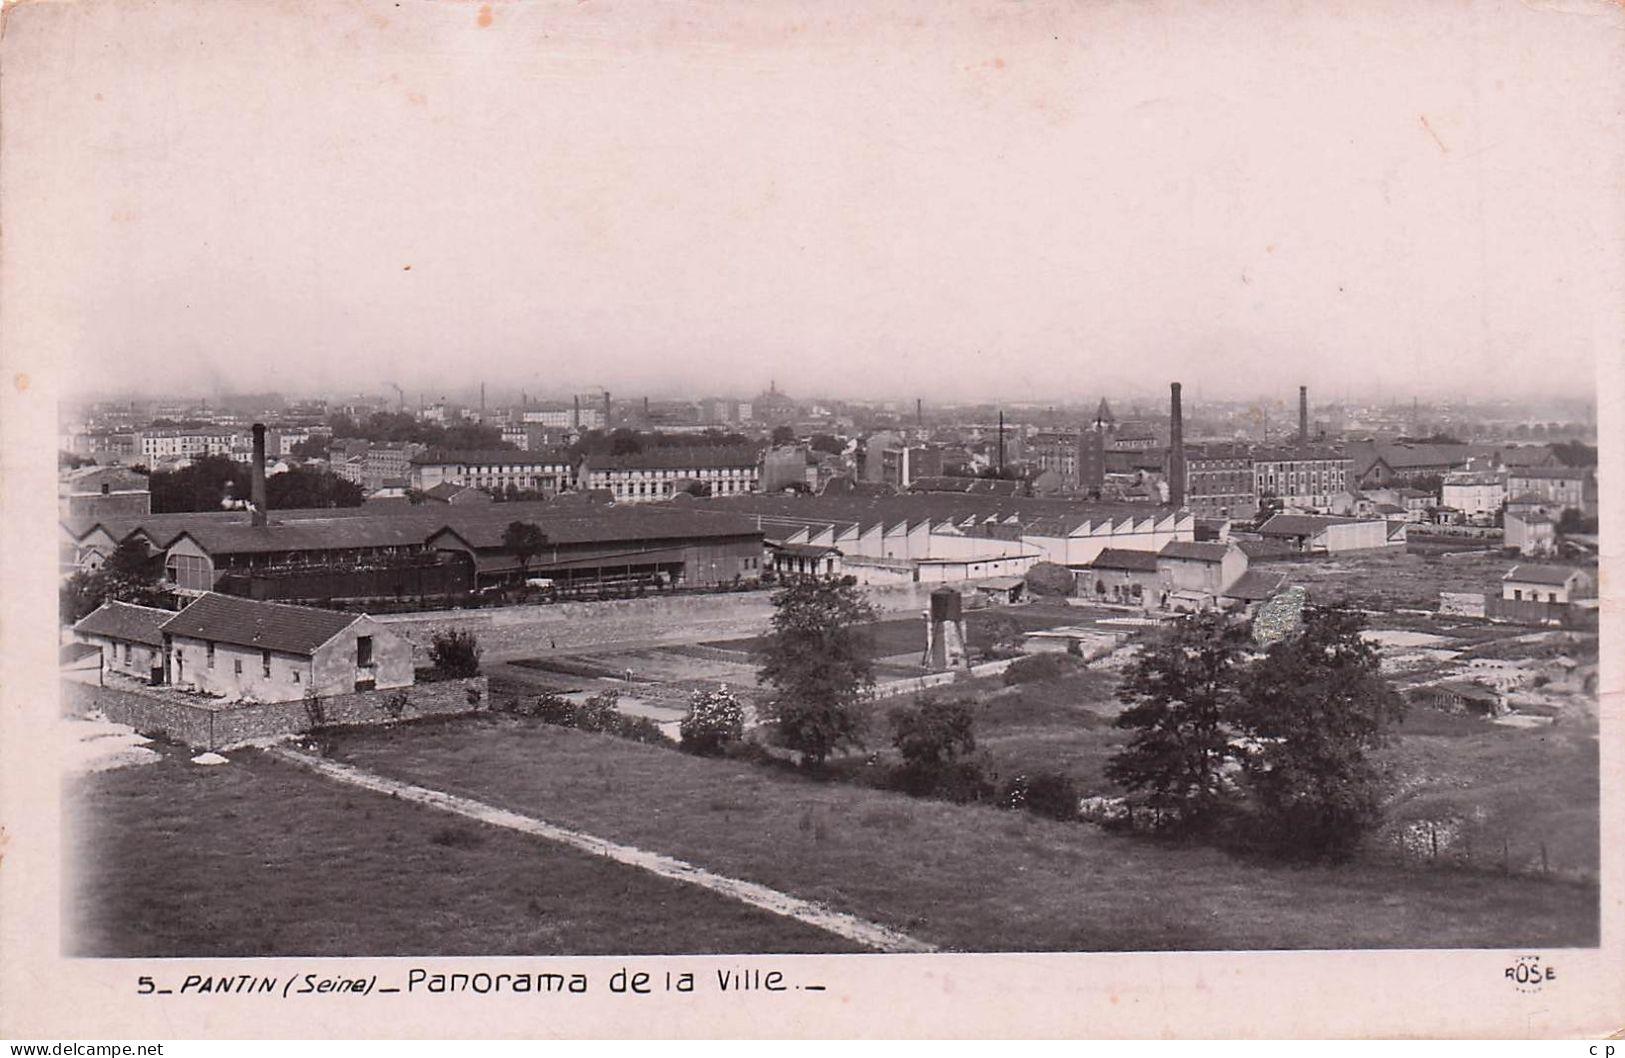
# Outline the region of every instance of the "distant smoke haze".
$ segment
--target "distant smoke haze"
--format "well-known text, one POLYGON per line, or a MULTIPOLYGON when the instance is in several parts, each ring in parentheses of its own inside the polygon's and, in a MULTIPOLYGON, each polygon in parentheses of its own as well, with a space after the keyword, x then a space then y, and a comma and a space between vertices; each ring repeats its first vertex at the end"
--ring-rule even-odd
POLYGON ((7 262, 30 277, 6 308, 8 346, 58 361, 83 392, 342 391, 470 398, 482 379, 504 392, 751 396, 773 381, 792 395, 1062 401, 1132 393, 1160 406, 1169 379, 1184 381, 1187 401, 1269 395, 1294 405, 1300 383, 1312 399, 1587 395, 1621 285, 1621 99, 1574 87, 1614 84, 1625 63, 1625 10, 1598 4, 1581 17, 1514 2, 1247 5, 1247 17, 1211 3, 972 5, 901 2, 839 11, 823 5, 674 3, 655 8, 543 2, 490 5, 358 3, 311 8, 243 0, 212 5, 28 4, 8 13, 7 46, 47 48, 60 61, 7 70, 7 190, 7 262))

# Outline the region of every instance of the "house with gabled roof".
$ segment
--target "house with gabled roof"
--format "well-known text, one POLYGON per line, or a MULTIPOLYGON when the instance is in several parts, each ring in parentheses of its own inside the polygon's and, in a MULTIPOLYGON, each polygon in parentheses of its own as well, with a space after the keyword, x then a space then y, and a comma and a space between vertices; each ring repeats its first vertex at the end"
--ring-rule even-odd
POLYGON ((175 611, 109 600, 73 625, 73 635, 78 642, 101 650, 103 672, 113 672, 151 682, 160 682, 162 671, 162 625, 175 616, 175 611))
POLYGON ((1510 569, 1502 578, 1502 600, 1543 602, 1553 604, 1568 604, 1583 596, 1590 590, 1591 579, 1585 572, 1577 568, 1543 565, 1519 564, 1510 569))
POLYGON ((209 592, 161 625, 165 683, 236 701, 277 702, 410 686, 415 682, 411 643, 367 615, 252 600, 209 592))

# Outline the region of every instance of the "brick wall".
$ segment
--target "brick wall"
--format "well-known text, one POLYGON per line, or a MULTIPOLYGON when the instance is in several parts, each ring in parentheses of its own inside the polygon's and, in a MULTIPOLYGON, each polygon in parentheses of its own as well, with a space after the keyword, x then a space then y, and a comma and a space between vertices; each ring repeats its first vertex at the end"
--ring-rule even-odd
MULTIPOLYGON (((308 732, 313 722, 305 701, 248 704, 187 701, 187 696, 165 688, 103 687, 61 681, 63 712, 76 715, 98 710, 110 720, 130 726, 142 734, 160 735, 199 749, 226 749, 256 739, 281 737, 308 732)), ((427 716, 466 713, 490 708, 486 677, 475 678, 418 684, 405 688, 336 695, 319 699, 323 722, 330 724, 372 724, 427 716), (392 711, 392 703, 404 694, 406 700, 398 718, 392 711)))

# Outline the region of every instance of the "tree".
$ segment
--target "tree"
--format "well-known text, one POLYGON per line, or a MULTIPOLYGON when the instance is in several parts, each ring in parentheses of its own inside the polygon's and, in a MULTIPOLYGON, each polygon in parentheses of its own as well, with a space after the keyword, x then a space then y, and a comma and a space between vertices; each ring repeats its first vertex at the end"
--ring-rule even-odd
POLYGON ((250 477, 250 467, 221 455, 206 455, 195 458, 191 464, 174 471, 155 471, 148 477, 152 513, 215 511, 222 509, 222 502, 228 498, 246 499, 250 477))
POLYGON ((796 438, 793 427, 786 425, 781 425, 774 428, 771 434, 771 444, 776 447, 795 444, 796 438))
POLYGON ((1357 611, 1313 606, 1306 609, 1301 633, 1278 641, 1247 672, 1234 715, 1239 731, 1247 736, 1251 748, 1242 757, 1243 772, 1267 839, 1277 852, 1291 859, 1344 860, 1379 821, 1383 775, 1367 753, 1383 743, 1387 727, 1404 716, 1404 701, 1380 673, 1378 650, 1362 636, 1366 618, 1357 611))
POLYGON ((269 508, 283 510, 309 508, 335 508, 360 506, 365 499, 362 486, 330 472, 313 467, 295 467, 285 472, 269 476, 266 482, 266 499, 269 508))
POLYGON ((1105 775, 1114 782, 1140 795, 1160 826, 1189 831, 1199 830, 1215 822, 1229 799, 1224 767, 1236 754, 1227 720, 1236 705, 1241 654, 1248 642, 1245 628, 1220 614, 1207 613, 1185 617, 1144 645, 1129 665, 1118 693, 1126 708, 1115 721, 1117 727, 1132 732, 1129 743, 1108 761, 1105 775))
POLYGON ((817 767, 842 746, 862 746, 863 705, 873 685, 872 665, 859 626, 874 620, 878 613, 851 577, 839 579, 798 578, 774 594, 772 628, 759 678, 774 690, 763 713, 775 723, 781 741, 817 767))
POLYGON ((1065 566, 1048 562, 1039 562, 1030 567, 1025 576, 1027 588, 1033 595, 1052 596, 1069 596, 1074 592, 1075 574, 1065 566))
POLYGON ((465 678, 479 675, 482 651, 474 634, 470 631, 454 629, 443 629, 433 633, 429 650, 429 657, 434 668, 441 676, 449 678, 465 678))
POLYGON ((809 446, 811 450, 836 455, 842 454, 845 450, 845 444, 840 440, 832 435, 821 433, 817 433, 810 438, 809 446))
POLYGON ((679 724, 680 744, 684 750, 703 755, 720 752, 727 744, 739 741, 743 736, 744 709, 738 698, 723 686, 713 691, 697 690, 691 694, 688 713, 679 724))
POLYGON ((974 710, 970 703, 960 700, 941 700, 928 694, 921 697, 915 706, 893 709, 889 715, 893 744, 907 766, 924 771, 934 771, 974 752, 976 744, 974 733, 974 710))
POLYGON ((609 454, 613 456, 642 454, 643 450, 643 442, 637 431, 625 427, 614 430, 609 437, 609 454))
POLYGON ((550 544, 545 532, 537 524, 517 520, 508 524, 503 533, 502 540, 503 547, 515 555, 519 562, 522 580, 528 573, 529 560, 550 544))
POLYGON ((318 434, 294 443, 289 451, 293 457, 301 459, 321 459, 327 457, 332 437, 318 434))
POLYGON ((984 657, 996 657, 1008 651, 1019 654, 1022 632, 1019 625, 1010 617, 996 614, 969 623, 968 632, 971 647, 984 657))

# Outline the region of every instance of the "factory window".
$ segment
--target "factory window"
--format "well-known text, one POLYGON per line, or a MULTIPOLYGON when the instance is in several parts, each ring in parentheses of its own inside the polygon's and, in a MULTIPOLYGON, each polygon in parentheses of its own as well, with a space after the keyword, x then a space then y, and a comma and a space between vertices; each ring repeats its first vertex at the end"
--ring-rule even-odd
POLYGON ((234 659, 234 674, 240 677, 243 673, 243 664, 242 659, 234 659))
POLYGON ((357 667, 365 667, 373 665, 373 638, 369 636, 358 636, 356 642, 357 653, 356 658, 357 667))
POLYGON ((262 649, 261 653, 262 675, 268 679, 271 675, 271 651, 268 649, 262 649))
POLYGON ((212 641, 206 643, 206 667, 212 670, 215 666, 216 645, 212 641))
POLYGON ((291 669, 290 672, 293 682, 297 684, 301 682, 301 674, 298 669, 291 669))

